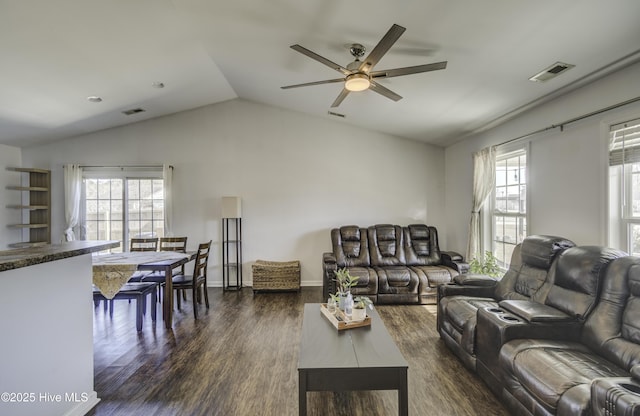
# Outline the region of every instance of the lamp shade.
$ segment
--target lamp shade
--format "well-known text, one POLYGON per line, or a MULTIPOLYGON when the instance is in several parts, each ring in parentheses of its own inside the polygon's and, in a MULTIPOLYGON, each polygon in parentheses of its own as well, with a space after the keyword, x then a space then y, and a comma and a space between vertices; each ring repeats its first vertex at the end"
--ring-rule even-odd
POLYGON ((221 218, 242 218, 241 207, 241 198, 236 196, 231 196, 229 197, 222 197, 222 201, 221 218))

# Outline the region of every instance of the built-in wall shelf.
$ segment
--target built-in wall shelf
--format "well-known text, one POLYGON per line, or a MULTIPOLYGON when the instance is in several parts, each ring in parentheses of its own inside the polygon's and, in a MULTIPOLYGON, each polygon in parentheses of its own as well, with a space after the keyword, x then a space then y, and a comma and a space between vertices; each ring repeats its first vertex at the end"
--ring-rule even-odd
POLYGON ((7 208, 15 209, 30 210, 48 210, 49 208, 48 206, 44 205, 7 205, 7 208))
POLYGON ((10 224, 9 227, 23 229, 23 241, 9 245, 10 247, 19 248, 35 247, 51 243, 51 217, 50 213, 51 199, 50 188, 51 190, 51 175, 49 170, 38 169, 9 167, 7 170, 21 173, 20 184, 7 186, 7 189, 22 192, 21 204, 17 204, 7 205, 7 208, 25 211, 22 215, 23 222, 19 224, 10 224))

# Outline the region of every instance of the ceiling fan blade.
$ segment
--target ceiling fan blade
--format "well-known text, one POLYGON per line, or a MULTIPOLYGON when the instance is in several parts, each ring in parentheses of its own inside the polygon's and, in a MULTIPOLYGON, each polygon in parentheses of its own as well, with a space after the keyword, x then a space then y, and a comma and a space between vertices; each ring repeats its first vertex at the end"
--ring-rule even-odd
POLYGON ((335 70, 344 74, 344 75, 348 75, 352 72, 345 68, 340 65, 329 60, 297 44, 289 46, 293 49, 321 63, 335 70))
POLYGON ((394 24, 360 65, 359 70, 368 73, 381 59, 404 32, 406 30, 404 27, 394 24))
POLYGON ((325 84, 332 83, 340 82, 344 82, 344 78, 337 78, 339 79, 334 79, 319 81, 306 83, 291 85, 286 86, 282 86, 281 89, 286 89, 302 87, 309 86, 325 84))
POLYGON ((371 78, 393 77, 412 74, 432 71, 437 70, 445 69, 447 65, 447 61, 442 61, 444 62, 407 67, 384 70, 374 71, 370 73, 371 78))
POLYGON ((333 103, 332 102, 331 108, 333 108, 338 107, 347 96, 350 92, 350 91, 345 88, 343 88, 343 89, 333 103))
POLYGON ((390 90, 376 82, 372 80, 369 89, 382 95, 394 101, 398 101, 403 98, 403 97, 390 90))

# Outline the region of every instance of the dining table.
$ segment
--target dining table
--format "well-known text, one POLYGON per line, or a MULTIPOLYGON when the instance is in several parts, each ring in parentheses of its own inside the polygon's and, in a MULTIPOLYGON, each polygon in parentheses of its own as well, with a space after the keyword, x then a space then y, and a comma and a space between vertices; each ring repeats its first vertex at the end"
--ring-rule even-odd
POLYGON ((172 284, 173 270, 195 259, 197 252, 171 252, 159 251, 157 252, 128 252, 105 254, 97 254, 93 256, 93 283, 107 299, 112 299, 119 290, 129 279, 135 271, 163 272, 165 277, 165 287, 162 304, 163 318, 166 328, 171 330, 173 317, 173 289, 172 284))

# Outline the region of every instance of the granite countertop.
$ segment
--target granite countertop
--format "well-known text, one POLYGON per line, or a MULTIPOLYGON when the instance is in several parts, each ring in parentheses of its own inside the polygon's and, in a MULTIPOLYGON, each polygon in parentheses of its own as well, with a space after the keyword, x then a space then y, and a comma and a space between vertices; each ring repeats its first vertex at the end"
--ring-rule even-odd
POLYGON ((24 248, 4 251, 0 251, 0 272, 34 265, 58 260, 91 253, 111 248, 117 247, 121 244, 117 241, 74 241, 56 244, 52 244, 30 248, 24 248))

